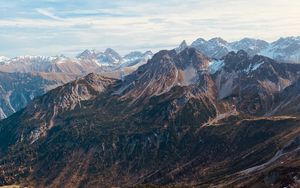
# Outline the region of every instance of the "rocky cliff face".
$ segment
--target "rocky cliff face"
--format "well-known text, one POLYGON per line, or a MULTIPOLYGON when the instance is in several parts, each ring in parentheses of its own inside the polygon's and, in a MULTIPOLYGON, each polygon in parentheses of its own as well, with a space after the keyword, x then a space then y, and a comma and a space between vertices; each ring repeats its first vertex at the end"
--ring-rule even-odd
POLYGON ((299 174, 299 147, 298 138, 300 134, 299 126, 300 122, 296 112, 297 108, 282 111, 278 110, 270 115, 274 110, 281 108, 280 99, 285 100, 296 94, 300 66, 293 64, 280 64, 271 59, 261 56, 251 57, 243 51, 231 53, 219 60, 209 58, 192 48, 187 48, 178 53, 174 50, 157 52, 149 62, 121 80, 112 79, 93 74, 59 87, 35 99, 23 110, 0 122, 0 184, 19 184, 40 187, 99 187, 118 186, 127 187, 153 185, 186 185, 198 187, 221 186, 226 187, 230 186, 271 185, 281 186, 296 185, 299 174), (272 177, 274 172, 280 175, 272 177))
POLYGON ((299 93, 300 89, 300 80, 298 79, 292 84, 284 89, 276 98, 276 102, 274 106, 273 105, 273 109, 270 113, 269 111, 269 115, 280 114, 287 114, 291 115, 298 116, 300 112, 300 105, 299 107, 300 95, 299 93))
POLYGON ((219 99, 233 100, 236 101, 236 105, 239 110, 245 113, 255 115, 263 115, 269 112, 274 104, 275 96, 286 88, 294 83, 300 77, 300 69, 299 65, 293 64, 280 64, 269 58, 262 56, 257 56, 251 57, 244 51, 240 51, 236 53, 231 52, 222 59, 212 63, 211 67, 216 67, 216 64, 221 64, 216 68, 214 68, 214 72, 213 76, 216 84, 219 99))

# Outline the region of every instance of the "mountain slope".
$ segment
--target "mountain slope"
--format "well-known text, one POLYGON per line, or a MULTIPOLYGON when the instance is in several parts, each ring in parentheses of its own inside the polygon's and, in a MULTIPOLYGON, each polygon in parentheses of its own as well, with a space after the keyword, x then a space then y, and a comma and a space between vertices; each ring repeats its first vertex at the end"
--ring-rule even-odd
POLYGON ((213 38, 207 41, 201 38, 200 38, 196 40, 190 45, 206 55, 210 57, 219 59, 226 55, 228 52, 233 51, 229 45, 229 43, 221 38, 213 38))
POLYGON ((0 84, 0 119, 5 118, 24 107, 35 97, 43 94, 56 86, 58 86, 93 72, 102 74, 109 77, 120 78, 132 72, 145 63, 154 55, 149 51, 145 53, 137 52, 131 53, 122 57, 118 53, 111 49, 108 49, 103 52, 99 52, 87 50, 79 54, 77 58, 70 58, 62 55, 53 57, 41 56, 21 56, 13 58, 0 57, 0 72, 1 79, 0 84), (38 82, 36 86, 34 82, 38 82))
POLYGON ((261 51, 261 54, 265 55, 271 58, 276 59, 280 61, 282 61, 294 63, 299 63, 300 61, 300 37, 288 37, 284 38, 281 38, 276 41, 272 42, 265 50, 261 51))
MULTIPOLYGON (((150 61, 122 80, 111 79, 93 74, 59 87, 36 99, 23 110, 0 122, 0 184, 12 184, 31 185, 37 187, 105 187, 114 186, 131 187, 141 185, 186 185, 199 187, 241 185, 254 185, 260 183, 266 186, 271 184, 260 180, 256 174, 274 170, 268 164, 280 164, 276 156, 289 156, 290 161, 279 158, 290 163, 289 172, 296 176, 300 165, 297 161, 297 145, 292 144, 300 134, 300 118, 289 114, 279 114, 267 117, 262 115, 273 110, 272 106, 254 111, 244 108, 244 101, 256 101, 259 96, 261 101, 273 101, 273 95, 287 91, 296 81, 300 65, 281 64, 262 56, 249 57, 244 51, 228 54, 224 59, 218 60, 211 59, 192 48, 187 48, 179 53, 174 50, 157 52, 150 61), (271 80, 276 87, 264 87, 263 80, 271 80), (232 82, 228 95, 224 96, 223 88, 227 85, 232 82), (287 80, 281 89, 277 88, 283 78, 287 80), (254 94, 255 90, 268 94, 258 96, 254 94), (231 82, 226 75, 234 74, 231 82), (247 171, 248 180, 242 177, 247 171), (217 81, 221 76, 225 83, 217 81), (247 86, 254 89, 253 93, 248 90, 247 86), (239 88, 242 81, 244 88, 239 88), (247 95, 242 98, 241 93, 247 95)), ((288 186, 285 181, 276 178, 276 186, 288 186)), ((298 182, 294 180, 289 184, 298 182)))
POLYGON ((262 115, 269 112, 275 102, 275 96, 286 88, 294 83, 300 77, 300 68, 299 64, 280 64, 273 60, 263 56, 257 56, 251 57, 244 51, 238 51, 237 53, 231 52, 222 59, 217 61, 213 61, 210 66, 213 67, 213 75, 216 85, 218 93, 218 99, 233 100, 238 110, 251 115, 262 115), (216 64, 220 65, 217 69, 215 68, 216 64))
POLYGON ((66 83, 77 78, 76 75, 44 73, 8 73, 0 72, 0 120, 23 108, 36 96, 44 94, 45 92, 58 86, 66 83))
POLYGON ((289 114, 293 115, 298 116, 300 112, 300 108, 299 104, 300 98, 300 79, 299 79, 293 83, 293 84, 286 88, 277 96, 276 101, 276 105, 274 105, 273 109, 269 114, 269 115, 280 114, 289 114))

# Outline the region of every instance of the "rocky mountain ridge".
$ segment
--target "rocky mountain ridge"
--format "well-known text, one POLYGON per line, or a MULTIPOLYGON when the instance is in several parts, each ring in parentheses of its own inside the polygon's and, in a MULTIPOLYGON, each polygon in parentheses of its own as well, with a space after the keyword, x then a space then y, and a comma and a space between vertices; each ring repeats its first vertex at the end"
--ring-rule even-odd
POLYGON ((95 50, 86 50, 80 54, 75 58, 70 58, 62 55, 53 57, 43 56, 21 56, 13 58, 0 57, 0 75, 2 78, 0 85, 1 90, 0 97, 0 119, 5 118, 26 106, 34 97, 39 96, 52 89, 75 79, 93 72, 102 74, 108 76, 108 77, 119 78, 133 71, 138 67, 146 63, 152 56, 152 52, 148 51, 144 53, 140 52, 132 52, 122 57, 112 49, 108 48, 103 52, 99 52, 95 50), (38 78, 34 75, 43 75, 38 78), (38 87, 35 87, 35 82, 37 82, 38 87))
POLYGON ((285 101, 293 103, 298 91, 300 64, 279 63, 269 58, 257 55, 252 57, 244 51, 232 52, 218 60, 210 58, 193 48, 186 48, 180 52, 164 50, 155 54, 152 59, 132 73, 119 80, 92 74, 57 88, 35 99, 24 109, 0 122, 0 166, 0 184, 18 184, 39 187, 97 187, 120 186, 126 187, 143 186, 183 186, 206 187, 217 186, 221 187, 240 186, 297 186, 299 174, 299 147, 300 123, 297 106, 287 105, 285 101))

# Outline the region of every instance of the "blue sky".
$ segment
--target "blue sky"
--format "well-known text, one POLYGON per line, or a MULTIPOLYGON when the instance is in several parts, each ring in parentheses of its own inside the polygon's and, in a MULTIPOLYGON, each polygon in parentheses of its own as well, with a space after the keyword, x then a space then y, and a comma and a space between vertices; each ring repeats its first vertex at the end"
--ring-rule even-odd
POLYGON ((63 54, 73 56, 85 49, 94 49, 103 50, 108 47, 113 48, 123 54, 133 50, 155 50, 172 48, 185 39, 190 43, 199 37, 207 39, 218 36, 230 41, 236 40, 245 37, 261 38, 270 41, 274 40, 282 36, 300 36, 300 0, 187 0, 155 0, 151 1, 137 0, 62 0, 0 0, 0 55, 12 57, 19 55, 52 55, 63 54))

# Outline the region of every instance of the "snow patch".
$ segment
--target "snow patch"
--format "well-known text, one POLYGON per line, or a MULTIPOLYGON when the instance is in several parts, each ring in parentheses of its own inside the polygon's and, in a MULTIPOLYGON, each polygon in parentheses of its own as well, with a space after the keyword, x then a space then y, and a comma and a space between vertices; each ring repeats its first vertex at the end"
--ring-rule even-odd
POLYGON ((0 106, 0 120, 3 119, 7 118, 7 117, 2 108, 0 106))
POLYGON ((221 70, 224 65, 224 60, 214 60, 210 62, 209 63, 209 70, 210 74, 213 74, 220 70, 221 70))
POLYGON ((4 56, 0 56, 0 63, 9 64, 9 61, 10 59, 4 56))
POLYGON ((244 72, 249 73, 256 70, 263 64, 264 64, 264 61, 262 61, 262 62, 254 64, 250 64, 247 69, 244 70, 244 72))
POLYGON ((263 62, 253 65, 252 70, 253 71, 258 69, 264 62, 263 62))

